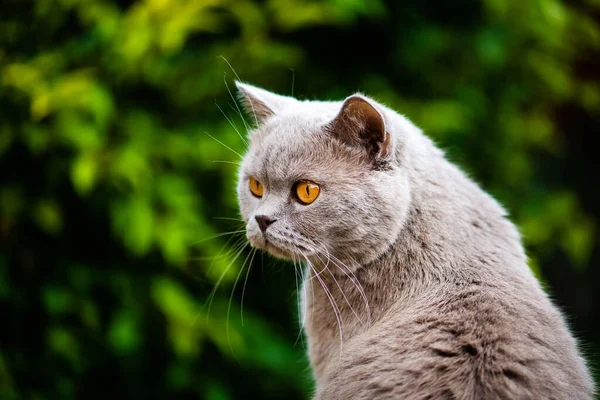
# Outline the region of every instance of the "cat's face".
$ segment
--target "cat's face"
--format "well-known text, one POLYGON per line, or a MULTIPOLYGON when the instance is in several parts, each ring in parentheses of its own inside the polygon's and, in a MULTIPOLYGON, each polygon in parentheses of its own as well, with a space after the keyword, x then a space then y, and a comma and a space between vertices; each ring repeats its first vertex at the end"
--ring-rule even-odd
POLYGON ((325 262, 328 258, 341 261, 348 265, 369 262, 385 251, 396 237, 406 216, 410 195, 407 181, 401 167, 394 162, 394 145, 385 129, 383 115, 375 109, 370 100, 359 97, 345 103, 345 110, 341 111, 343 103, 301 102, 280 96, 246 85, 239 85, 252 117, 256 116, 259 127, 251 133, 249 150, 244 158, 239 174, 238 195, 241 213, 246 224, 247 237, 253 247, 266 250, 275 256, 302 261, 306 258, 325 262))

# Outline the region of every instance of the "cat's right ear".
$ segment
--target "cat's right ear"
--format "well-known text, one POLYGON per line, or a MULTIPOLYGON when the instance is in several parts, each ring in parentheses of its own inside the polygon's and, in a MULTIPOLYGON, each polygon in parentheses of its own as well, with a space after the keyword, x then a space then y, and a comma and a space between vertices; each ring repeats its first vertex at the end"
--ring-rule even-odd
POLYGON ((238 81, 234 81, 239 91, 239 96, 246 111, 255 122, 259 125, 272 116, 280 112, 284 109, 294 104, 297 100, 290 97, 278 95, 268 91, 238 81))

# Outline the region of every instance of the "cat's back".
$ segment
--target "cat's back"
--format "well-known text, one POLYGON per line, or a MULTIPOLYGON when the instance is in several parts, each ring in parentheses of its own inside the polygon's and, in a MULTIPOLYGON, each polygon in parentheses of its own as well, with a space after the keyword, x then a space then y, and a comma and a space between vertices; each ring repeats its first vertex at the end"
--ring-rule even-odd
POLYGON ((344 354, 332 369, 317 398, 324 399, 576 399, 590 399, 593 395, 593 387, 583 360, 574 350, 576 346, 559 314, 538 296, 521 295, 504 287, 494 287, 481 283, 464 285, 444 285, 414 300, 412 305, 403 304, 370 330, 347 344, 344 354))

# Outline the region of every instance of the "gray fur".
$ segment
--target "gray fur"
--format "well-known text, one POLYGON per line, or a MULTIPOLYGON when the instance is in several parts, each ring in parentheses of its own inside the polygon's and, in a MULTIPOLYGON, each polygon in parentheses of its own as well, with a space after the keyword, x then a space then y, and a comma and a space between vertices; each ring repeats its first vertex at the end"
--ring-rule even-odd
POLYGON ((310 359, 316 381, 315 399, 592 399, 594 390, 590 375, 560 312, 553 305, 529 270, 520 237, 501 206, 447 159, 421 131, 402 116, 365 96, 355 95, 345 101, 365 101, 382 117, 380 122, 373 112, 368 117, 355 107, 343 107, 343 102, 318 102, 300 101, 237 83, 250 115, 257 115, 258 127, 250 133, 250 144, 239 173, 238 196, 250 243, 279 257, 303 262, 306 268, 302 295, 303 325, 308 339, 310 359), (321 185, 321 195, 311 205, 300 205, 291 194, 294 183, 305 178, 321 185), (248 189, 249 176, 255 176, 264 186, 263 198, 255 198, 248 189), (254 218, 258 214, 277 219, 263 234, 254 218), (378 130, 381 121, 388 143, 378 130))

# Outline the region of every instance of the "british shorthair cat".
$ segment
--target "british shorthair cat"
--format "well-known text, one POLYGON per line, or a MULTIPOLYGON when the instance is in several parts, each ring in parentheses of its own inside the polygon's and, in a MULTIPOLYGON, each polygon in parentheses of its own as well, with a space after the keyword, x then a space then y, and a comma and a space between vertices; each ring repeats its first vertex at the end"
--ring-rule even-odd
POLYGON ((239 204, 251 245, 281 258, 302 262, 305 268, 301 308, 309 355, 316 383, 315 399, 589 399, 595 394, 590 374, 564 319, 541 288, 528 267, 520 236, 501 206, 451 162, 418 128, 398 113, 359 93, 337 102, 301 101, 238 82, 237 86, 249 116, 258 124, 249 134, 249 147, 240 168, 238 190, 239 204))

